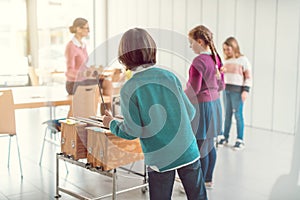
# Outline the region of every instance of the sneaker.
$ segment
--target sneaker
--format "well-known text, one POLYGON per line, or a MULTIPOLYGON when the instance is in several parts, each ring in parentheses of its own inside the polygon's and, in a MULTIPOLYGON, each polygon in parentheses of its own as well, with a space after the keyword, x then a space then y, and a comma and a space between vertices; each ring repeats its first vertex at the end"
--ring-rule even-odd
POLYGON ((226 138, 222 139, 219 141, 217 146, 219 147, 223 147, 224 145, 228 145, 228 139, 224 139, 226 138))
POLYGON ((243 141, 241 140, 237 140, 234 146, 233 145, 233 149, 239 151, 237 150, 241 150, 245 148, 245 145, 243 141))
POLYGON ((206 189, 213 189, 213 185, 214 187, 213 182, 205 182, 205 185, 206 189))

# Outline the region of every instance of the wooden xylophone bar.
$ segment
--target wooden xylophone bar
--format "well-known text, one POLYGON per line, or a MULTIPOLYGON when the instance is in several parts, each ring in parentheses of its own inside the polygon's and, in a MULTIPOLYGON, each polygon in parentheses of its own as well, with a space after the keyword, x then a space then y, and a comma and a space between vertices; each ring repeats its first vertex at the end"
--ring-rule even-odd
POLYGON ((104 126, 102 122, 102 118, 95 116, 93 116, 89 118, 79 117, 70 117, 70 119, 71 119, 82 122, 86 123, 90 125, 92 125, 103 128, 108 129, 108 128, 104 126))

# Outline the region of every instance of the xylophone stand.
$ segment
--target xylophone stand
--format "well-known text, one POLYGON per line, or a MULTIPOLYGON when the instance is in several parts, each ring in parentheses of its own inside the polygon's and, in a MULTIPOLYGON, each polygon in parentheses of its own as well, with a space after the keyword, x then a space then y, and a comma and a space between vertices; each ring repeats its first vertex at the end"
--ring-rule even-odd
MULTIPOLYGON (((144 174, 142 174, 132 171, 131 169, 126 171, 129 171, 136 175, 143 176, 144 178, 143 184, 135 186, 125 189, 118 191, 117 190, 117 170, 116 168, 112 170, 108 171, 103 171, 102 169, 96 168, 91 167, 89 164, 74 160, 68 157, 62 153, 57 153, 56 156, 56 194, 54 197, 57 199, 61 197, 59 193, 60 191, 76 198, 86 200, 98 200, 112 196, 112 200, 116 200, 117 198, 117 194, 125 193, 126 192, 137 189, 142 188, 142 192, 144 193, 147 191, 148 183, 146 175, 146 167, 144 164, 144 174), (100 196, 101 197, 92 198, 86 197, 80 194, 74 192, 65 188, 59 186, 59 160, 63 160, 70 163, 89 170, 112 178, 112 193, 100 196)), ((122 169, 126 170, 127 169, 122 167, 122 169)))

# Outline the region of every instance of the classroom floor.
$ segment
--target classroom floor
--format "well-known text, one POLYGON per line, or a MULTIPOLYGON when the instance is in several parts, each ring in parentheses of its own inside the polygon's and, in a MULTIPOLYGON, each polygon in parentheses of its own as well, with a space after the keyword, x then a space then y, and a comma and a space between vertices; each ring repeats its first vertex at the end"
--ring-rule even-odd
MULTIPOLYGON (((300 164, 299 147, 299 138, 287 134, 246 127, 245 131, 246 143, 246 149, 237 152, 228 147, 222 147, 217 150, 218 157, 214 175, 214 188, 207 191, 209 200, 293 200, 300 199, 300 178, 299 174, 300 164), (298 146, 293 146, 295 142, 298 146)), ((4 137, 0 137, 1 158, 0 167, 0 200, 21 200, 19 199, 29 200, 54 199, 55 193, 55 179, 56 175, 55 164, 55 152, 59 152, 61 148, 46 142, 42 165, 38 164, 41 150, 44 128, 43 121, 47 120, 48 114, 47 108, 41 108, 39 109, 16 110, 16 119, 23 170, 23 179, 21 179, 17 154, 14 137, 12 144, 10 168, 7 168, 8 138, 4 137)), ((108 177, 98 174, 72 164, 68 163, 66 168, 63 161, 60 161, 60 175, 59 177, 60 185, 87 197, 92 198, 112 192, 112 179, 108 177)), ((137 185, 142 184, 142 178, 127 173, 118 169, 118 189, 123 189, 137 185)), ((149 199, 148 193, 142 193, 141 188, 117 195, 117 199, 124 200, 138 200, 149 199)), ((185 194, 181 193, 179 189, 179 183, 175 182, 172 199, 177 200, 182 200, 186 199, 185 194)), ((139 171, 143 171, 143 162, 138 162, 133 165, 133 169, 139 171)), ((67 194, 60 192, 61 196, 60 200, 75 199, 67 194)), ((234 144, 235 128, 233 125, 230 144, 234 144)))

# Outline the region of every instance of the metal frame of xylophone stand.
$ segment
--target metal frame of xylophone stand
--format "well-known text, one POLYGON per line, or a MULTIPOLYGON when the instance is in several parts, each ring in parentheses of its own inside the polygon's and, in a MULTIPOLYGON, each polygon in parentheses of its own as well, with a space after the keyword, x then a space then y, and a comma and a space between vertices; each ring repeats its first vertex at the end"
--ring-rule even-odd
POLYGON ((123 167, 119 167, 124 170, 140 176, 144 177, 144 179, 143 184, 132 187, 118 191, 117 190, 117 170, 116 168, 109 171, 104 171, 101 169, 91 167, 88 163, 86 163, 74 160, 70 157, 69 157, 62 153, 57 153, 56 156, 56 193, 55 198, 57 199, 61 197, 59 193, 60 191, 79 199, 88 200, 97 200, 105 198, 112 196, 112 199, 115 200, 117 199, 117 194, 119 194, 133 190, 141 188, 144 194, 147 190, 148 185, 147 178, 146 167, 144 164, 144 174, 139 173, 123 167), (95 198, 90 198, 74 192, 65 188, 59 186, 59 160, 63 160, 70 163, 89 170, 90 171, 95 172, 99 174, 107 176, 112 178, 112 193, 103 195, 95 198))

